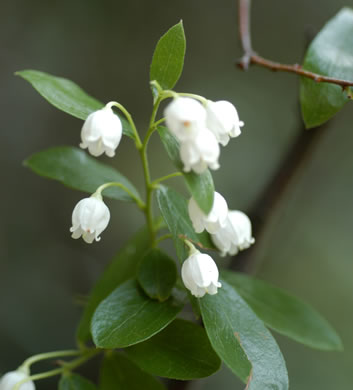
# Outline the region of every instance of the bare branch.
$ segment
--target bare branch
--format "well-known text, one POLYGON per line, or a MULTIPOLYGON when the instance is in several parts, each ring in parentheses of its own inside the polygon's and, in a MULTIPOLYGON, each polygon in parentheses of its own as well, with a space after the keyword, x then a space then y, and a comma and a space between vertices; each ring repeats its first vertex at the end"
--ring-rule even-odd
POLYGON ((317 82, 325 82, 338 85, 344 90, 353 85, 353 81, 339 79, 318 74, 303 69, 301 65, 297 64, 290 65, 278 63, 264 58, 259 55, 253 50, 252 45, 250 29, 250 16, 251 0, 239 0, 239 31, 241 43, 244 51, 244 55, 237 64, 242 69, 247 70, 251 64, 256 64, 274 71, 281 71, 293 73, 309 78, 317 82))

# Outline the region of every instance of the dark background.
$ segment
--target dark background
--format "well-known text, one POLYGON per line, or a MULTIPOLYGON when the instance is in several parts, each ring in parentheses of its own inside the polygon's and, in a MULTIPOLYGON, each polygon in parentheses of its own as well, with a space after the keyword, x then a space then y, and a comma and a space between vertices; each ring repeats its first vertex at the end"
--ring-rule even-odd
MULTIPOLYGON (((80 313, 77 296, 87 293, 105 265, 123 243, 143 222, 142 216, 130 205, 108 201, 113 218, 101 241, 90 246, 69 237, 72 208, 84 195, 36 176, 20 164, 31 153, 56 145, 78 145, 82 122, 50 106, 24 80, 14 77, 14 71, 30 68, 69 78, 101 101, 117 100, 128 108, 143 132, 151 109, 151 98, 148 83, 149 66, 156 41, 169 27, 183 19, 187 40, 187 53, 183 75, 176 90, 201 94, 212 100, 227 99, 235 104, 245 125, 242 135, 222 150, 221 169, 214 174, 217 189, 226 197, 231 208, 250 211, 272 176, 280 167, 281 161, 298 133, 304 131, 299 113, 297 77, 256 68, 244 73, 234 67, 234 61, 242 55, 237 36, 237 9, 235 0, 121 1, 84 0, 64 1, 5 0, 1 2, 0 21, 0 75, 1 157, 0 308, 0 373, 14 369, 28 356, 40 352, 74 347, 74 332, 80 313)), ((257 250, 257 275, 290 291, 313 305, 333 324, 343 338, 345 353, 329 353, 314 351, 281 337, 277 338, 287 362, 292 389, 347 390, 351 388, 353 355, 352 319, 353 187, 352 176, 353 156, 352 107, 348 104, 330 124, 312 152, 311 157, 295 177, 276 209, 272 210, 265 234, 257 250)), ((341 7, 352 4, 349 0, 295 1, 266 0, 253 2, 252 18, 254 47, 264 56, 284 62, 300 62, 309 41, 341 7)), ((112 163, 142 189, 141 167, 130 140, 124 138, 112 163)), ((241 383, 225 370, 212 377, 195 383, 193 389, 243 389, 241 383)), ((151 163, 154 177, 169 172, 170 165, 156 137, 151 144, 151 163)), ((51 381, 38 382, 38 389, 54 388, 51 381)))

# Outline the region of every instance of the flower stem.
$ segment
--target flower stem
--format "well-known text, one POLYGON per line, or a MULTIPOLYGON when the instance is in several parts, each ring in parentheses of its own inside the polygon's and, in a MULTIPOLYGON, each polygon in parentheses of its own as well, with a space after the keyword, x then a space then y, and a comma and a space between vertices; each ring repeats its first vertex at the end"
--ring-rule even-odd
POLYGON ((62 351, 56 351, 45 353, 39 354, 32 356, 25 360, 21 366, 18 369, 27 373, 29 372, 29 367, 33 364, 40 361, 48 359, 57 358, 67 356, 73 356, 80 355, 82 352, 78 350, 66 350, 62 351))
POLYGON ((159 178, 153 181, 151 184, 153 187, 157 187, 160 182, 167 180, 171 178, 182 176, 184 174, 181 172, 176 172, 169 174, 165 176, 159 178))
POLYGON ((106 183, 97 188, 96 192, 94 193, 101 195, 102 192, 107 188, 114 186, 118 187, 124 190, 136 203, 138 207, 142 210, 144 210, 146 207, 145 203, 137 196, 130 190, 125 186, 121 183, 117 182, 108 182, 110 183, 106 183))
POLYGON ((152 246, 155 246, 156 234, 153 222, 153 211, 152 207, 153 193, 155 187, 151 181, 149 166, 147 155, 147 149, 149 140, 151 136, 156 129, 155 120, 156 116, 162 97, 159 95, 154 104, 153 109, 151 116, 148 130, 143 142, 142 147, 140 150, 140 154, 144 171, 146 192, 146 203, 145 212, 147 225, 149 229, 152 243, 152 246))
POLYGON ((117 107, 120 111, 121 110, 127 119, 131 127, 134 134, 136 146, 139 151, 142 147, 142 143, 138 132, 134 122, 132 118, 130 113, 126 110, 124 106, 117 102, 113 101, 108 103, 107 103, 106 107, 110 108, 113 106, 117 107))
POLYGON ((172 238, 172 234, 168 233, 166 234, 165 234, 161 236, 156 239, 156 245, 157 245, 161 242, 167 239, 172 238))
MULTIPOLYGON (((98 349, 93 349, 83 353, 84 355, 72 361, 63 363, 62 367, 41 373, 30 376, 18 382, 13 388, 13 390, 20 390, 21 385, 29 381, 34 381, 47 378, 54 376, 59 375, 72 370, 81 365, 102 351, 98 349)), ((48 355, 52 353, 50 353, 42 355, 48 355)), ((57 354, 56 357, 60 357, 57 354)), ((64 352, 66 351, 61 351, 64 352)), ((32 358, 28 359, 29 360, 32 358)))

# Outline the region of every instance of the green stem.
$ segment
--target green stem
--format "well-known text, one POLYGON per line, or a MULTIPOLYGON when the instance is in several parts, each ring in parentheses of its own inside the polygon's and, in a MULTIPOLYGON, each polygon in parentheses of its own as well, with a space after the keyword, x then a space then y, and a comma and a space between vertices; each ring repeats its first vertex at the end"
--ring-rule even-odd
POLYGON ((40 361, 48 359, 57 358, 67 356, 73 356, 80 355, 82 352, 78 350, 67 350, 63 351, 56 351, 45 353, 39 354, 32 356, 24 361, 22 365, 20 366, 19 370, 23 371, 27 373, 29 372, 29 367, 33 364, 40 361))
POLYGON ((126 109, 124 109, 126 108, 119 103, 114 101, 107 103, 106 107, 110 108, 113 106, 114 106, 121 110, 126 117, 131 127, 135 137, 136 148, 140 150, 142 147, 142 143, 138 132, 134 122, 130 114, 126 109))
POLYGON ((156 245, 155 244, 156 234, 154 227, 153 220, 153 212, 152 208, 153 192, 155 188, 152 184, 151 179, 148 160, 147 155, 147 149, 149 140, 151 136, 156 129, 155 122, 155 118, 162 98, 163 97, 159 96, 156 101, 154 105, 150 120, 149 127, 141 148, 140 153, 144 171, 146 192, 146 203, 145 212, 147 225, 151 236, 152 246, 156 245))
POLYGON ((182 176, 184 174, 181 172, 176 172, 169 174, 165 176, 159 178, 153 181, 151 184, 153 187, 157 187, 160 182, 167 180, 171 178, 182 176))
POLYGON ((52 370, 37 374, 28 377, 18 382, 13 388, 13 390, 20 390, 21 385, 29 381, 34 381, 47 378, 54 376, 59 375, 72 370, 77 367, 81 365, 102 351, 98 349, 94 349, 89 351, 83 356, 70 362, 64 363, 62 367, 52 370))
POLYGON ((168 233, 166 234, 161 236, 157 238, 155 244, 156 242, 156 246, 157 245, 161 242, 167 239, 172 238, 172 234, 168 233))
POLYGON ((146 206, 144 202, 137 196, 125 186, 121 183, 117 182, 108 182, 110 183, 106 183, 97 188, 95 194, 97 194, 101 196, 101 193, 107 188, 114 186, 118 187, 124 190, 136 203, 138 207, 142 210, 144 210, 146 206))

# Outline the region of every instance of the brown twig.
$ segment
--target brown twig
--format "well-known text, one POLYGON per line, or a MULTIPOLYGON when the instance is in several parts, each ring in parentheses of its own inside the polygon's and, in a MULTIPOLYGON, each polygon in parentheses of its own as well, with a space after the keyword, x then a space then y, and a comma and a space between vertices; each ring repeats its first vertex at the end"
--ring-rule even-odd
POLYGON ((338 85, 344 90, 348 87, 353 86, 353 81, 346 80, 329 77, 311 72, 302 68, 302 66, 298 64, 289 65, 287 64, 283 64, 266 59, 259 55, 253 50, 252 46, 250 30, 250 16, 251 0, 239 0, 239 31, 241 43, 244 51, 244 54, 237 64, 242 69, 247 70, 251 64, 256 64, 274 71, 281 71, 293 73, 309 78, 317 82, 325 82, 338 85))

